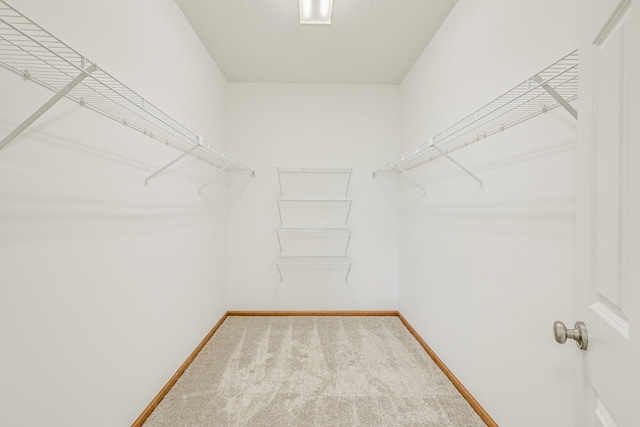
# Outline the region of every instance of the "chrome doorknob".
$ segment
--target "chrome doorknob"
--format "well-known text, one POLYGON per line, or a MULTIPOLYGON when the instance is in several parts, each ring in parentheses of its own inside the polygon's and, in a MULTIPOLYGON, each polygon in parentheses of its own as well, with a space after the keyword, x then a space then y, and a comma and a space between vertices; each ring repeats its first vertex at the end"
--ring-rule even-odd
POLYGON ((586 326, 583 322, 575 322, 575 329, 567 329, 564 323, 560 321, 555 321, 553 325, 554 337, 557 343, 564 344, 569 339, 573 339, 580 350, 586 350, 588 346, 588 336, 586 326))

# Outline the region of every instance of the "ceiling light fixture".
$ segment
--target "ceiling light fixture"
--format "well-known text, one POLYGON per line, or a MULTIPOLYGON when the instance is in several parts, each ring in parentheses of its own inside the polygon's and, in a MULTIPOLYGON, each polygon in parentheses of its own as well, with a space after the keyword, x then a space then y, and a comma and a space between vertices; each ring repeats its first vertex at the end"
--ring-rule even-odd
POLYGON ((332 4, 333 0, 299 0, 300 12, 300 24, 331 24, 332 4))

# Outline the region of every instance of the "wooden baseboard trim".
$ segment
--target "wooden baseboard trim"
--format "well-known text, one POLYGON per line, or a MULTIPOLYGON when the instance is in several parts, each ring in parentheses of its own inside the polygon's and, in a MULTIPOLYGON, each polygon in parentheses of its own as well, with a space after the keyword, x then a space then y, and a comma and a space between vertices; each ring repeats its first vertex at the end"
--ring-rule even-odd
POLYGON ((132 425, 132 427, 141 427, 147 419, 178 380, 201 351, 228 316, 228 311, 222 317, 196 348, 164 386, 135 421, 132 425))
POLYGON ((480 404, 462 384, 422 338, 403 316, 398 312, 397 316, 408 330, 416 339, 436 364, 443 372, 469 404, 485 423, 489 427, 499 427, 497 424, 480 404))
POLYGON ((228 311, 226 316, 397 316, 399 315, 398 311, 228 311))

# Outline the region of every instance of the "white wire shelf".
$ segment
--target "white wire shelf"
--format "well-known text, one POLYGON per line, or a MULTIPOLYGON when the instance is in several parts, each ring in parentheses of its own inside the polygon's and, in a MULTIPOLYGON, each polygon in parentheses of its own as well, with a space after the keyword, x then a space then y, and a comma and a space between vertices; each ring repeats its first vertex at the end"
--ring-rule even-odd
POLYGON ((285 173, 290 174, 350 174, 353 170, 350 168, 286 168, 278 167, 278 172, 285 174, 285 173))
MULTIPOLYGON (((344 197, 346 198, 348 194, 352 173, 352 168, 295 168, 277 167, 279 188, 280 188, 280 195, 284 196, 285 193, 283 188, 287 186, 283 184, 283 179, 282 175, 294 175, 298 174, 316 176, 329 175, 335 177, 341 175, 345 176, 346 179, 343 183, 341 177, 337 178, 337 181, 334 182, 329 186, 336 195, 338 190, 342 193, 342 186, 344 186, 344 197)), ((305 182, 306 191, 309 191, 309 187, 312 182, 305 182)), ((288 190, 292 190, 290 186, 288 190)), ((316 181, 316 186, 319 184, 316 181)), ((327 177, 324 178, 325 182, 327 177)))
POLYGON ((351 204, 352 200, 350 199, 322 199, 318 198, 314 199, 291 199, 280 198, 276 199, 279 203, 292 203, 296 204, 301 203, 308 203, 329 204, 351 204))
MULTIPOLYGON (((254 171, 219 148, 208 142, 191 130, 184 126, 134 91, 11 6, 5 0, 0 0, 0 66, 57 93, 40 114, 64 96, 83 106, 114 120, 151 138, 219 168, 224 168, 228 171, 241 171, 253 175, 254 171)), ((0 142, 0 150, 31 123, 25 123, 0 142)), ((36 115, 32 122, 40 115, 36 115)))
POLYGON ((281 267, 310 266, 345 266, 347 269, 345 279, 347 282, 353 262, 348 256, 282 256, 277 259, 276 262, 281 281, 283 281, 283 277, 281 267))
POLYGON ((282 227, 277 230, 277 232, 284 232, 282 233, 290 232, 295 233, 299 232, 306 233, 304 232, 313 233, 350 233, 351 231, 349 228, 331 227, 322 228, 322 227, 313 228, 309 227, 310 228, 301 227, 282 227))
POLYGON ((280 265, 330 265, 339 264, 350 265, 353 261, 347 256, 284 256, 279 258, 276 262, 280 265))
POLYGON ((352 200, 348 199, 276 199, 281 229, 299 229, 308 228, 301 225, 305 225, 312 229, 333 229, 347 227, 350 215, 352 204, 352 200), (296 215, 296 210, 298 214, 303 213, 304 215, 296 221, 296 218, 301 215, 296 215))
POLYGON ((301 255, 312 256, 320 255, 325 256, 341 256, 347 254, 352 232, 349 228, 286 228, 285 227, 277 229, 278 242, 281 256, 301 255))
POLYGON ((436 134, 423 143, 406 152, 391 162, 376 170, 373 175, 388 173, 404 173, 408 170, 441 157, 446 157, 481 183, 479 179, 448 156, 451 153, 558 107, 563 107, 577 119, 577 112, 569 103, 578 98, 578 51, 575 50, 549 66, 441 132, 436 134))

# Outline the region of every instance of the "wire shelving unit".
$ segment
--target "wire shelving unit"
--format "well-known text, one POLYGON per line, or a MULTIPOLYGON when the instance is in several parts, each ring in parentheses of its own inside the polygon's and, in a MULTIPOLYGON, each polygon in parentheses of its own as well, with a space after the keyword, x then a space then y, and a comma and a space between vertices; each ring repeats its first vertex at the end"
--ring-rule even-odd
POLYGON ((4 1, 0 0, 0 66, 42 86, 56 93, 53 97, 12 132, 0 141, 0 150, 10 142, 63 97, 67 98, 85 107, 139 132, 157 141, 183 152, 182 155, 146 179, 146 183, 177 161, 188 155, 227 171, 237 171, 254 175, 254 171, 176 120, 40 26, 4 1))
POLYGON ((281 198, 276 199, 281 227, 276 230, 280 255, 276 262, 280 280, 283 281, 283 267, 307 267, 312 268, 346 267, 345 281, 348 279, 353 261, 347 254, 352 233, 348 225, 353 200, 347 198, 352 174, 352 168, 289 168, 277 167, 279 189, 281 198), (332 197, 319 197, 309 198, 306 192, 311 190, 307 187, 311 182, 305 182, 302 186, 304 191, 298 195, 307 197, 283 197, 295 187, 291 181, 289 187, 283 183, 283 176, 297 176, 295 175, 312 176, 327 185, 327 178, 331 177, 332 184, 329 193, 332 197), (291 218, 287 219, 286 212, 291 209, 302 210, 302 218, 295 227, 291 218), (301 250, 296 251, 291 248, 294 242, 303 242, 301 250), (344 195, 344 198, 336 198, 337 194, 344 195))
POLYGON ((578 113, 570 103, 578 98, 578 51, 575 50, 452 125, 378 169, 372 174, 400 173, 409 179, 406 174, 407 171, 441 157, 445 157, 482 185, 482 181, 467 169, 450 157, 451 153, 559 107, 563 107, 577 120, 578 113))

